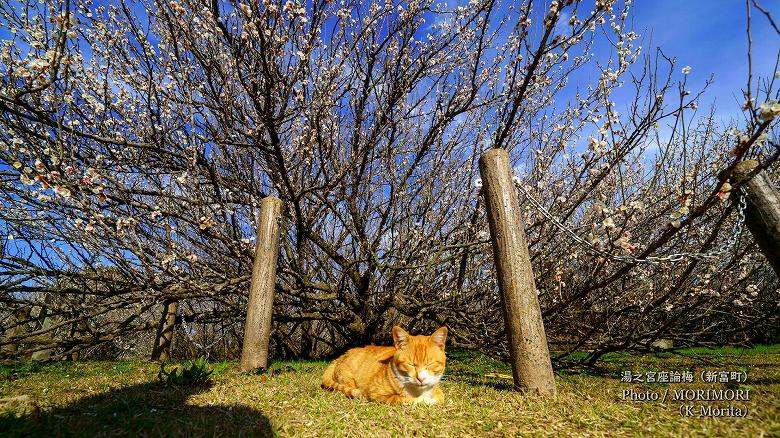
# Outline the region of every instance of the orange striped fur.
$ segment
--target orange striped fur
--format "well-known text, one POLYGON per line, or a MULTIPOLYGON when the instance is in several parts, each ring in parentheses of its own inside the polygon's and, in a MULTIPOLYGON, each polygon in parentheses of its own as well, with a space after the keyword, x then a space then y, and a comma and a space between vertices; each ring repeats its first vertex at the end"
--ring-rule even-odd
POLYGON ((324 373, 321 384, 324 389, 339 391, 350 397, 361 398, 377 402, 390 403, 418 403, 435 404, 443 401, 444 395, 438 384, 443 374, 446 362, 445 347, 447 328, 441 327, 429 336, 412 336, 396 325, 392 330, 395 346, 369 346, 351 349, 331 363, 324 373))

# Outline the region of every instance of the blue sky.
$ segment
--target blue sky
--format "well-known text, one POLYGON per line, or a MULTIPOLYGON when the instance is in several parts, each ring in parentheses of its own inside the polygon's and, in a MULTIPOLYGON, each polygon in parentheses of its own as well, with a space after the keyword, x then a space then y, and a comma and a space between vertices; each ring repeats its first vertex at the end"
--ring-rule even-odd
MULTIPOLYGON (((633 27, 642 37, 643 53, 653 54, 656 47, 661 47, 667 55, 678 59, 675 75, 681 80, 680 68, 687 65, 692 67, 692 72, 687 78, 689 90, 696 92, 710 76, 714 75, 714 82, 699 103, 704 112, 711 103, 716 103, 717 114, 723 121, 741 116, 740 106, 743 99, 739 90, 744 87, 747 76, 747 61, 746 6, 744 0, 640 0, 635 2, 633 10, 633 27)), ((777 55, 780 48, 780 38, 760 11, 753 9, 753 76, 771 76, 774 72, 777 55)), ((577 74, 569 85, 569 92, 575 88, 590 83, 597 72, 585 70, 584 78, 577 74)), ((773 15, 776 21, 780 21, 780 0, 759 0, 773 15)), ((0 39, 10 38, 10 34, 6 28, 0 28, 0 39)), ((626 106, 627 102, 617 101, 618 108, 626 106)), ((595 57, 603 62, 603 52, 595 57)), ((110 1, 100 0, 95 3, 111 3, 110 1)), ((451 2, 466 3, 466 0, 455 0, 451 2)), ((641 60, 636 67, 641 68, 641 60)))
MULTIPOLYGON (((640 0, 635 3, 634 18, 634 27, 645 39, 642 44, 649 49, 659 45, 666 54, 677 58, 679 67, 689 65, 693 69, 688 78, 689 88, 693 91, 697 90, 710 75, 714 75, 714 81, 700 103, 703 108, 713 101, 717 104, 717 114, 738 116, 741 111, 739 107, 743 101, 740 89, 745 88, 748 71, 747 60, 746 6, 742 0, 640 0)), ((753 8, 752 12, 753 56, 753 74, 766 77, 773 74, 777 55, 780 48, 780 39, 763 14, 753 8)), ((780 18, 780 3, 776 0, 759 0, 760 4, 771 13, 776 21, 780 18)))

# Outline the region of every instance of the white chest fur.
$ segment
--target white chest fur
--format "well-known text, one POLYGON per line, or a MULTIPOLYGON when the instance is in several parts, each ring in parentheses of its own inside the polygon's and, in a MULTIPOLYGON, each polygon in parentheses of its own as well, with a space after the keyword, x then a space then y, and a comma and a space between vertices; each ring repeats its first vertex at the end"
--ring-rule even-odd
POLYGON ((411 379, 399 373, 395 366, 391 366, 392 371, 394 376, 408 396, 414 399, 414 404, 421 403, 431 405, 437 402, 433 395, 433 389, 436 384, 421 386, 411 381, 411 379))
POLYGON ((428 405, 432 405, 437 403, 437 402, 433 395, 432 387, 428 388, 415 398, 415 403, 423 403, 428 405))

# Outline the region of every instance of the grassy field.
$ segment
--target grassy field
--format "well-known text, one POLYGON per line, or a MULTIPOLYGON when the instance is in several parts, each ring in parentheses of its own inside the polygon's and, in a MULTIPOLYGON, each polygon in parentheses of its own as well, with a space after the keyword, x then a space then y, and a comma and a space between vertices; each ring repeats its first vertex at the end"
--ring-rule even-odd
POLYGON ((312 436, 630 436, 780 436, 780 345, 750 349, 686 350, 674 354, 644 355, 615 354, 607 356, 596 370, 560 373, 557 377, 559 395, 545 400, 512 392, 508 365, 477 354, 451 353, 443 386, 447 402, 438 406, 387 406, 349 399, 340 394, 323 391, 317 386, 326 362, 280 362, 273 365, 272 372, 263 375, 239 373, 236 363, 215 363, 211 385, 192 388, 170 388, 157 383, 158 366, 140 361, 108 362, 4 363, 0 368, 0 436, 312 436), (673 391, 687 389, 749 390, 749 401, 673 401, 673 391), (694 383, 621 383, 622 370, 643 373, 650 371, 692 371, 694 383), (748 409, 746 417, 680 416, 680 405, 704 406, 723 407, 730 405, 748 409), (747 382, 705 383, 700 381, 702 371, 747 371, 747 382), (641 401, 624 400, 624 392, 633 390, 634 397, 659 395, 659 400, 641 401), (660 400, 668 389, 666 402, 660 400))

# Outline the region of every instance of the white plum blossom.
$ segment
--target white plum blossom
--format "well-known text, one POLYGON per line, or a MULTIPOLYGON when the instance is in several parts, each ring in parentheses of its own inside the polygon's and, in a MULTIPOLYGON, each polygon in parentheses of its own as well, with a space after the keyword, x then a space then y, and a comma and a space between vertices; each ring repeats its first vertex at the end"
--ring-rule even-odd
POLYGON ((759 105, 759 116, 761 120, 765 122, 773 120, 776 117, 780 116, 780 103, 774 100, 769 101, 759 105))
POLYGON ((589 137, 588 138, 588 146, 591 151, 595 154, 599 154, 602 152, 602 148, 606 146, 607 145, 607 141, 597 139, 596 137, 591 136, 589 137))
POLYGON ((69 188, 63 186, 58 185, 54 187, 54 193, 59 196, 63 198, 70 198, 72 194, 69 188))

